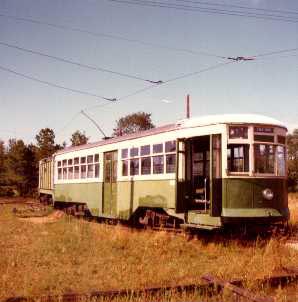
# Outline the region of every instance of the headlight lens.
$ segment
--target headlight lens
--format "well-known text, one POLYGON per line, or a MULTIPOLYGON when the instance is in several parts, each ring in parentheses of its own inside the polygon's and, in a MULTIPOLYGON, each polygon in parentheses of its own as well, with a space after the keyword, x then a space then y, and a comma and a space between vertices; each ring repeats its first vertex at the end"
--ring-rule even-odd
POLYGON ((263 190, 262 193, 264 199, 268 200, 272 200, 274 196, 274 194, 272 190, 268 188, 267 188, 263 190))

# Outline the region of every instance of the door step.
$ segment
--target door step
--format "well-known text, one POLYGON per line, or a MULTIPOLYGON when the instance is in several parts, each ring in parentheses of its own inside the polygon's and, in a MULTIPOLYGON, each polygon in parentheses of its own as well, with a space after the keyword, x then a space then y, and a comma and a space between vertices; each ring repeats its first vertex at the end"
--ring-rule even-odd
POLYGON ((198 224, 188 223, 184 223, 186 224, 181 224, 180 227, 185 230, 192 229, 198 229, 213 230, 221 228, 219 227, 221 226, 209 225, 198 224))
POLYGON ((199 225, 204 225, 212 227, 221 227, 222 225, 221 221, 221 217, 213 217, 206 213, 204 214, 199 211, 188 211, 187 215, 187 219, 186 223, 188 224, 199 225))

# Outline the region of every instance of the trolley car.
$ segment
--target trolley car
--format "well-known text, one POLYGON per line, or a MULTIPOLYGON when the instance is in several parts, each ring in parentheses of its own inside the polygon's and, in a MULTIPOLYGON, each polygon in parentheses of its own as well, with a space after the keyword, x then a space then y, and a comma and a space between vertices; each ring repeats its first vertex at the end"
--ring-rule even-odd
POLYGON ((55 206, 66 207, 77 212, 88 211, 91 215, 105 218, 132 221, 146 225, 212 229, 231 224, 259 223, 268 225, 284 222, 289 219, 286 172, 286 137, 287 129, 284 124, 272 118, 259 115, 235 114, 207 116, 181 120, 176 123, 132 134, 75 147, 69 147, 57 152, 50 158, 40 161, 39 193, 41 199, 53 202, 55 206))

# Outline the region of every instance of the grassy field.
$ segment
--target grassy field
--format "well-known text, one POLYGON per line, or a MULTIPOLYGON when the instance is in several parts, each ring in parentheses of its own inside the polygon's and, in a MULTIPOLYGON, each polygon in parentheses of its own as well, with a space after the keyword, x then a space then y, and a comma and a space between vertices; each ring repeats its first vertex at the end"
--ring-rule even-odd
MULTIPOLYGON (((128 229, 118 226, 112 226, 88 222, 65 216, 51 223, 34 223, 28 220, 18 218, 13 212, 14 205, 0 205, 0 300, 12 296, 50 294, 59 294, 67 292, 89 292, 93 290, 103 290, 133 288, 140 288, 150 286, 172 285, 194 283, 200 283, 202 275, 208 273, 227 279, 243 277, 247 278, 247 286, 256 291, 260 290, 254 280, 269 275, 275 270, 285 266, 298 266, 298 251, 285 247, 283 239, 279 237, 246 241, 221 235, 206 236, 202 235, 192 239, 163 232, 147 232, 128 229)), ((298 195, 293 194, 289 197, 291 212, 291 228, 295 233, 298 228, 298 195)), ((185 301, 185 295, 170 292, 157 300, 165 301, 185 301)), ((274 294, 278 295, 279 301, 284 301, 287 289, 279 289, 274 294)), ((196 292, 187 296, 187 301, 198 301, 200 294, 196 292)), ((204 297, 205 301, 222 301, 222 297, 204 297)), ((145 301, 143 297, 122 299, 126 301, 145 301)), ((155 296, 151 301, 157 301, 155 296)), ((266 292, 266 288, 261 291, 266 292)), ((150 300, 147 296, 146 301, 150 300)))

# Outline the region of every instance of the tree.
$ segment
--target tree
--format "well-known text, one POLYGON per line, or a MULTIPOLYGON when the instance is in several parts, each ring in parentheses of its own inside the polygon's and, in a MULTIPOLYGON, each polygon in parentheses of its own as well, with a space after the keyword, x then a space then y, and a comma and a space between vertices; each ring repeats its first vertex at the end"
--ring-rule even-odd
POLYGON ((287 136, 288 152, 288 177, 289 187, 293 188, 295 190, 298 185, 298 129, 295 129, 292 134, 288 134, 287 136))
POLYGON ((0 185, 5 183, 5 178, 6 168, 5 163, 6 165, 6 155, 4 142, 0 140, 0 185))
POLYGON ((112 136, 121 136, 121 135, 133 133, 150 129, 155 127, 155 126, 152 122, 151 117, 151 113, 139 112, 136 113, 130 114, 123 117, 116 121, 116 128, 112 130, 114 131, 112 136))
POLYGON ((7 161, 7 179, 10 185, 12 185, 16 186, 18 191, 22 196, 25 189, 25 169, 26 161, 24 157, 26 147, 23 141, 22 140, 10 139, 9 142, 8 146, 7 161))
POLYGON ((36 136, 37 143, 38 149, 38 158, 41 159, 46 158, 50 156, 56 151, 59 149, 59 145, 55 145, 55 135, 53 130, 49 128, 42 128, 36 136))
POLYGON ((87 144, 87 143, 89 139, 90 138, 86 136, 85 132, 82 132, 78 130, 76 131, 75 131, 72 135, 70 140, 72 144, 72 146, 77 146, 85 144, 87 144))

